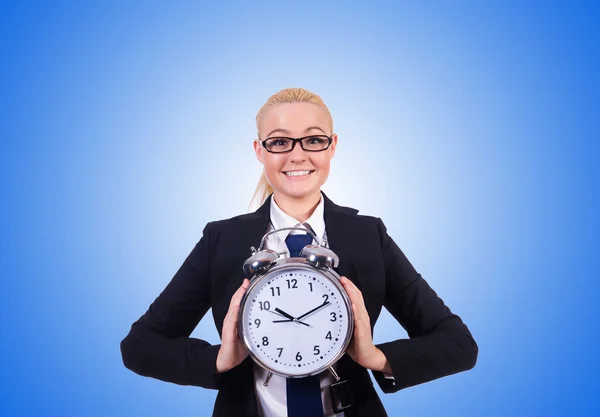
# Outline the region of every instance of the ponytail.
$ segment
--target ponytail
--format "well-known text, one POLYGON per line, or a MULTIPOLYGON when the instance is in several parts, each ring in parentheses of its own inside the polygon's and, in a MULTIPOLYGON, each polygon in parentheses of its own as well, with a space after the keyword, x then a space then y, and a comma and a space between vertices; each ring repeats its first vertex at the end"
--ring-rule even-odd
POLYGON ((253 196, 250 203, 252 208, 254 202, 254 207, 258 208, 265 202, 269 195, 273 193, 273 189, 268 182, 263 169, 263 171, 259 179, 253 196))

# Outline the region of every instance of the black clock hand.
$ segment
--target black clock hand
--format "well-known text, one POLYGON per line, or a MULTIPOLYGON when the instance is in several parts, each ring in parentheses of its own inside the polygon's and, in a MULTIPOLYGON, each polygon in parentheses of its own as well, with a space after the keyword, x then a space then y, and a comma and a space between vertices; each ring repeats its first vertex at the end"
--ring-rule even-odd
POLYGON ((302 324, 306 326, 311 327, 311 326, 306 323, 300 321, 289 314, 285 312, 278 308, 273 309, 278 313, 289 319, 287 320, 276 320, 272 321, 275 323, 282 322, 286 322, 293 321, 302 324))
POLYGON ((299 320, 322 308, 331 303, 327 301, 324 302, 324 303, 306 313, 302 315, 297 318, 299 320))
POLYGON ((278 308, 274 308, 275 312, 279 313, 285 317, 286 317, 291 320, 295 320, 295 317, 294 317, 278 308))

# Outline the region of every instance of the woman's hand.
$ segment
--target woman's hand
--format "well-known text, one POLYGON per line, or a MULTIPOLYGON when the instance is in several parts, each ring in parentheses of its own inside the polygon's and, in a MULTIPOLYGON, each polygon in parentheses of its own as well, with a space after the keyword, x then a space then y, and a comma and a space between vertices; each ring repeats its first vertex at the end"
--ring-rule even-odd
POLYGON ((351 302, 354 316, 354 329, 353 336, 347 351, 350 357, 356 362, 365 368, 388 373, 392 373, 391 368, 383 352, 376 347, 372 341, 370 319, 366 309, 361 291, 346 277, 342 275, 340 282, 348 294, 351 302))
POLYGON ((249 280, 245 278, 242 284, 232 297, 228 311, 224 319, 222 334, 222 343, 217 357, 216 366, 217 373, 223 373, 233 368, 238 365, 248 356, 248 352, 238 336, 237 326, 241 300, 249 285, 249 280))

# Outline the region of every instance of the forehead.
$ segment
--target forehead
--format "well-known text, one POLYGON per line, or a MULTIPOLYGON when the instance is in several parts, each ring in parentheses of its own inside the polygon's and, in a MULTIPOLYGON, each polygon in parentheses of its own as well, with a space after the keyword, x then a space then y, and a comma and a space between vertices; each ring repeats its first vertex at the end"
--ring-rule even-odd
POLYGON ((261 137, 266 137, 274 130, 281 129, 289 131, 292 136, 299 136, 305 133, 306 129, 310 127, 317 127, 330 134, 331 127, 329 117, 326 110, 320 106, 310 103, 287 103, 274 106, 266 111, 259 123, 259 132, 261 137))

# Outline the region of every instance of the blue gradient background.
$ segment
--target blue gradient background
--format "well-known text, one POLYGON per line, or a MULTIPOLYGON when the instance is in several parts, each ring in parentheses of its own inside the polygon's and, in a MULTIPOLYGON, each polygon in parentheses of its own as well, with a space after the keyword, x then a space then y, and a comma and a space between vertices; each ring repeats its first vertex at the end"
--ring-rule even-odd
MULTIPOLYGON (((216 392, 192 387, 183 387, 137 376, 122 366, 118 343, 161 291, 196 243, 206 222, 246 212, 262 167, 253 154, 254 116, 267 97, 282 88, 299 85, 319 93, 331 109, 340 143, 325 190, 334 201, 380 217, 415 267, 470 328, 481 349, 475 369, 381 397, 391 416, 598 416, 599 248, 599 10, 594 2, 499 2, 495 6, 473 2, 367 3, 185 2, 134 2, 16 2, 0 5, 1 271, 0 415, 5 416, 210 416, 216 392)), ((403 329, 385 312, 375 330, 376 342, 407 336, 403 329)), ((219 342, 209 314, 192 335, 219 342)))

